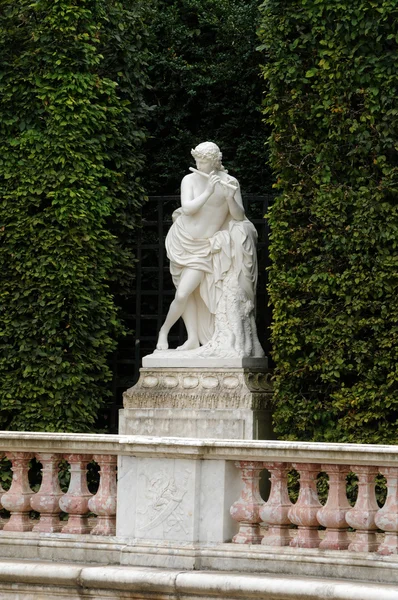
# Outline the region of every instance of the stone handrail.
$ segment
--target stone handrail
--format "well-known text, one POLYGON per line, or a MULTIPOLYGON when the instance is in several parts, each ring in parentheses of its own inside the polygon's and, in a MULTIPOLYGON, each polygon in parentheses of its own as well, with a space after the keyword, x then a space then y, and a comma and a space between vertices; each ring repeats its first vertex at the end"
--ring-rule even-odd
POLYGON ((0 451, 11 461, 13 473, 12 485, 8 491, 0 491, 0 502, 12 515, 4 523, 4 531, 100 535, 114 535, 137 542, 198 543, 218 543, 249 544, 272 548, 290 547, 367 553, 376 552, 380 555, 398 554, 398 446, 266 441, 206 440, 113 435, 0 432, 0 451), (94 459, 100 467, 100 485, 94 496, 87 489, 86 465, 94 459), (42 484, 35 494, 28 482, 29 463, 34 456, 42 464, 42 484), (300 474, 300 489, 297 502, 292 504, 288 492, 288 473, 293 467, 300 474), (350 471, 358 476, 358 496, 354 506, 349 505, 346 493, 346 477, 350 471), (324 507, 319 501, 315 479, 321 471, 329 476, 329 492, 324 507), (387 479, 387 498, 383 507, 378 506, 375 493, 375 477, 379 472, 387 479), (63 494, 58 483, 58 466, 61 459, 69 463, 71 476, 68 490, 63 494), (271 474, 271 489, 267 502, 261 498, 259 488, 260 475, 265 469, 271 474), (29 515, 32 508, 40 514, 40 519, 32 520, 29 515), (94 527, 87 517, 88 512, 96 515, 94 527), (116 491, 116 463, 118 459, 118 495, 116 491), (69 514, 68 520, 60 520, 61 512, 69 514))
POLYGON ((0 451, 14 450, 39 452, 48 451, 69 453, 73 451, 81 453, 104 453, 114 455, 160 456, 174 458, 183 456, 188 458, 265 461, 307 462, 346 464, 398 466, 398 446, 394 445, 323 443, 315 442, 263 441, 222 440, 120 435, 62 433, 0 431, 0 451))

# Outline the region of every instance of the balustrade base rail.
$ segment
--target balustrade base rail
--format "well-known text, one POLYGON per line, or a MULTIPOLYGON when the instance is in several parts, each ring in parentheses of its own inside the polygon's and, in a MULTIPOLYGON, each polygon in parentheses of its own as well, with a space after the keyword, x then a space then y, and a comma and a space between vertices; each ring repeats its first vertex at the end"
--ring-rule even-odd
POLYGON ((331 581, 324 578, 303 578, 229 573, 201 572, 183 572, 176 570, 144 569, 129 567, 82 565, 27 561, 0 561, 0 592, 2 600, 37 600, 61 598, 68 600, 96 599, 109 600, 140 598, 159 600, 203 599, 244 600, 251 598, 266 600, 372 600, 379 598, 385 600, 398 600, 398 587, 393 585, 352 582, 340 580, 331 581))
POLYGON ((3 532, 0 538, 0 562, 9 559, 32 561, 54 561, 58 563, 68 563, 122 566, 140 568, 177 569, 187 571, 198 571, 231 572, 236 573, 309 578, 313 577, 373 583, 381 583, 391 585, 398 584, 398 556, 382 557, 376 553, 366 553, 354 554, 348 551, 335 552, 330 550, 310 549, 301 549, 299 554, 295 548, 267 548, 261 545, 215 544, 198 543, 194 544, 147 542, 143 543, 136 540, 127 540, 120 537, 98 537, 94 539, 88 535, 36 534, 32 532, 23 534, 3 532))

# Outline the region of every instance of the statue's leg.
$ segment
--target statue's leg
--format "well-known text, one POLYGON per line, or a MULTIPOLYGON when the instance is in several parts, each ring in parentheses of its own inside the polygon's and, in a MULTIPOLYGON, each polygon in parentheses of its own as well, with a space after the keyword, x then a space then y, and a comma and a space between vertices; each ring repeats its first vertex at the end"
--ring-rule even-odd
MULTIPOLYGON (((174 300, 171 304, 165 321, 160 331, 157 346, 157 350, 164 350, 168 348, 168 344, 167 339, 170 329, 186 310, 188 300, 191 295, 200 284, 202 280, 204 272, 189 268, 185 268, 182 273, 176 292, 174 300)), ((187 321, 184 320, 187 327, 187 330, 195 328, 195 323, 188 316, 187 321), (189 325, 186 324, 189 319, 189 325)), ((197 325, 196 323, 196 338, 197 336, 197 325)))
POLYGON ((177 348, 179 350, 189 350, 197 348, 200 346, 198 335, 198 318, 196 301, 192 292, 187 301, 186 307, 182 315, 183 320, 187 330, 187 339, 185 343, 177 348))

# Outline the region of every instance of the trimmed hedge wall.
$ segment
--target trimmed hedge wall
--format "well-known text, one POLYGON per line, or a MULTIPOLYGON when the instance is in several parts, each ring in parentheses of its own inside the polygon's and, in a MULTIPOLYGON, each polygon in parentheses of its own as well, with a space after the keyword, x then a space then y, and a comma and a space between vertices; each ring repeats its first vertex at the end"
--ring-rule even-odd
POLYGON ((132 263, 129 241, 134 224, 134 212, 144 196, 136 175, 142 164, 141 147, 144 136, 140 122, 146 110, 142 97, 145 80, 142 70, 147 57, 145 25, 143 19, 144 3, 103 0, 21 0, 14 2, 1 2, 0 21, 0 257, 0 428, 51 431, 91 431, 99 408, 107 394, 107 381, 112 377, 106 362, 121 327, 109 282, 132 263), (112 232, 122 232, 118 240, 112 232))
POLYGON ((277 175, 279 196, 269 214, 272 229, 270 291, 274 312, 272 339, 277 367, 275 420, 278 433, 283 438, 395 444, 398 440, 398 238, 398 7, 395 0, 290 0, 267 0, 262 6, 261 42, 266 64, 263 71, 267 87, 265 117, 273 131, 270 141, 273 167, 277 175))
POLYGON ((238 179, 245 192, 262 194, 270 188, 272 176, 266 162, 268 153, 263 141, 268 134, 262 119, 261 106, 263 90, 259 67, 261 56, 256 49, 258 42, 256 31, 259 21, 258 0, 157 0, 151 27, 154 42, 152 59, 150 63, 150 78, 152 89, 147 100, 153 107, 152 117, 148 123, 150 137, 146 146, 148 166, 143 177, 149 194, 178 194, 182 176, 187 170, 190 149, 199 143, 208 140, 216 142, 223 152, 225 163, 238 179))

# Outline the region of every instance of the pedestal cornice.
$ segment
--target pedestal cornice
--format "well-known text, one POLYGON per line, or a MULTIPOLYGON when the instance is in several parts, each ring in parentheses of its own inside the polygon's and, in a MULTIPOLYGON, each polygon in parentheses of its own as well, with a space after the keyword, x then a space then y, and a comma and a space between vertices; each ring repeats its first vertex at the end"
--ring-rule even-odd
POLYGON ((272 390, 269 370, 249 368, 197 368, 171 367, 155 368, 145 367, 140 370, 140 377, 138 383, 124 393, 124 408, 170 408, 223 409, 243 409, 261 410, 270 408, 272 390))

